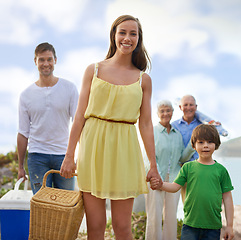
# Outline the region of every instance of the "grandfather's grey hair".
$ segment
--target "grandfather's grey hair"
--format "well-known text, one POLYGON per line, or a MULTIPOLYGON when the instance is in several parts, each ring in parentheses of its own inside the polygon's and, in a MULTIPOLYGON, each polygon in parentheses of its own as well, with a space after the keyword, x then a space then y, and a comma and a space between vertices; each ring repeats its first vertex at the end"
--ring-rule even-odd
POLYGON ((190 95, 185 95, 181 98, 180 103, 181 104, 183 103, 181 102, 185 99, 183 98, 191 98, 189 97, 193 98, 193 99, 196 105, 196 100, 194 96, 190 95))
POLYGON ((173 110, 174 110, 172 104, 169 100, 161 100, 161 101, 157 103, 157 112, 161 106, 167 106, 171 108, 173 110))

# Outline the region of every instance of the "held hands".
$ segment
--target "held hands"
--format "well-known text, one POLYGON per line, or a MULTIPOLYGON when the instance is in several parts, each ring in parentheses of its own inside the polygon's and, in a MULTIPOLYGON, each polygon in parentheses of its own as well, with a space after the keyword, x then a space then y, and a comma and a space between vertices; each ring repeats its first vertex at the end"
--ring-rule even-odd
POLYGON ((234 235, 232 227, 227 226, 225 229, 223 237, 223 239, 228 240, 232 240, 234 237, 234 235))
POLYGON ((66 178, 70 178, 72 177, 72 173, 74 173, 76 169, 76 165, 74 161, 74 156, 72 156, 68 154, 66 154, 66 155, 61 166, 60 173, 61 176, 66 178))
POLYGON ((151 189, 156 190, 160 190, 163 184, 163 182, 160 182, 160 180, 156 178, 151 178, 150 181, 151 189))
POLYGON ((151 182, 151 188, 153 190, 160 189, 163 183, 163 182, 157 170, 157 168, 154 168, 154 167, 150 169, 147 175, 146 180, 148 182, 150 182, 154 181, 155 179, 155 183, 153 186, 151 182))

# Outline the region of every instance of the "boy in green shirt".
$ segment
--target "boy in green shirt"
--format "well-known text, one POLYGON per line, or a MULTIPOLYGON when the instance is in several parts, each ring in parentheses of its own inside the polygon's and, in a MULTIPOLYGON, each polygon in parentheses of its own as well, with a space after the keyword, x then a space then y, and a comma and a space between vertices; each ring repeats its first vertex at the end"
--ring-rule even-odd
POLYGON ((191 162, 185 163, 173 183, 164 182, 162 186, 157 179, 152 178, 150 181, 153 188, 157 187, 168 192, 176 192, 187 182, 186 198, 184 204, 184 217, 181 240, 194 240, 198 239, 213 240, 220 240, 220 231, 222 227, 221 214, 222 209, 221 207, 223 202, 225 209, 225 214, 227 222, 227 227, 225 228, 224 239, 232 240, 234 236, 233 231, 233 219, 234 209, 231 191, 233 188, 230 177, 226 168, 212 159, 212 154, 220 145, 220 140, 219 135, 216 129, 213 125, 209 125, 201 124, 194 129, 192 135, 191 140, 193 148, 198 152, 199 156, 197 160, 191 162))

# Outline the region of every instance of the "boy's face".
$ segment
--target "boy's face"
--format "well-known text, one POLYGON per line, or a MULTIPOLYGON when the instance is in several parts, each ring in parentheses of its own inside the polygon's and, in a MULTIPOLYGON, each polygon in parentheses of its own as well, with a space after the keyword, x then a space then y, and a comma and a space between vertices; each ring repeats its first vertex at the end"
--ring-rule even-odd
POLYGON ((215 143, 211 142, 212 141, 202 140, 197 140, 197 142, 195 144, 195 150, 198 152, 199 156, 199 157, 204 158, 211 158, 213 153, 215 150, 215 143))

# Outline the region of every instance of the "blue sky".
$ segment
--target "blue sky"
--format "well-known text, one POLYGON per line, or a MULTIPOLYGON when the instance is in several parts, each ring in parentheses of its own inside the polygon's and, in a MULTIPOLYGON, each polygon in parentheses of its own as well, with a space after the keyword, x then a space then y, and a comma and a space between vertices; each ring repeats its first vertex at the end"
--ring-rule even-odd
MULTIPOLYGON (((159 100, 168 99, 172 101, 186 94, 193 94, 196 98, 199 110, 204 113, 221 122, 224 128, 228 130, 229 136, 222 141, 241 136, 241 113, 239 103, 241 99, 241 0, 178 0, 115 0, 65 0, 34 0, 0 0, 0 92, 0 153, 5 153, 15 148, 18 122, 18 101, 20 93, 29 85, 37 80, 38 73, 33 61, 35 48, 39 43, 47 41, 55 46, 58 60, 55 69, 55 75, 73 81, 80 90, 82 75, 87 65, 102 60, 106 55, 109 44, 109 31, 112 23, 119 15, 128 14, 138 17, 142 24, 144 36, 144 43, 152 59, 152 68, 150 73, 153 83, 153 95, 152 100, 154 125, 157 121, 156 112, 156 104, 159 100)), ((175 106, 173 120, 182 117, 181 111, 175 106)))

